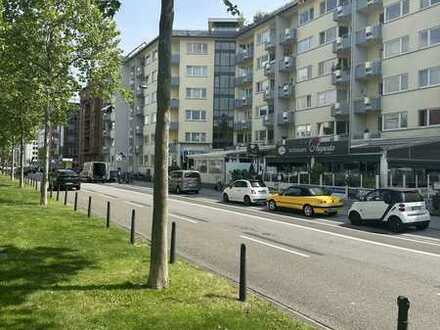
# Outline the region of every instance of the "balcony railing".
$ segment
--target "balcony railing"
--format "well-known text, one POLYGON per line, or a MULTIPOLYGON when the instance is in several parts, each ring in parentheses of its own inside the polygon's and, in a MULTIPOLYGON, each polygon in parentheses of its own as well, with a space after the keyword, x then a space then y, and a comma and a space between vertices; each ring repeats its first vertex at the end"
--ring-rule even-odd
POLYGON ((358 65, 356 66, 355 75, 356 79, 361 80, 369 79, 374 78, 380 78, 382 75, 382 68, 381 61, 379 60, 372 60, 374 61, 369 61, 358 65))
POLYGON ((268 88, 264 90, 263 97, 264 101, 269 102, 273 102, 274 96, 274 90, 272 88, 268 88))
POLYGON ((252 72, 247 72, 246 74, 239 76, 235 78, 235 84, 236 86, 240 86, 246 84, 252 83, 253 80, 253 76, 252 72))
POLYGON ((274 33, 271 33, 270 36, 269 40, 266 40, 264 43, 264 47, 266 51, 270 51, 274 49, 276 46, 275 42, 276 38, 274 33))
POLYGON ((357 10, 361 12, 367 13, 374 10, 381 9, 383 8, 383 1, 381 0, 358 0, 357 3, 357 10))
POLYGON ((172 77, 171 80, 171 87, 178 87, 180 83, 180 81, 179 77, 172 77))
POLYGON ((335 42, 334 40, 333 47, 333 53, 337 54, 339 56, 349 56, 351 51, 351 40, 350 36, 345 36, 343 37, 338 37, 335 42))
POLYGON ((235 108, 239 109, 243 108, 247 108, 252 107, 252 96, 245 96, 241 98, 235 100, 235 108))
POLYGON ((178 130, 179 125, 178 121, 171 121, 169 125, 169 130, 178 130))
POLYGON ((381 137, 381 133, 379 132, 365 132, 367 133, 359 134, 354 134, 353 137, 354 140, 365 140, 380 139, 381 137))
POLYGON ((284 32, 280 33, 280 44, 284 45, 288 45, 294 43, 297 39, 297 29, 292 27, 293 28, 286 28, 284 32))
POLYGON ((138 135, 143 135, 143 128, 141 127, 136 127, 135 130, 135 134, 138 135))
POLYGON ((171 64, 173 65, 177 65, 180 64, 180 54, 172 54, 171 60, 171 64))
POLYGON ((175 110, 179 108, 179 100, 175 98, 172 98, 170 101, 170 108, 173 110, 175 110))
POLYGON ((350 74, 348 70, 344 70, 336 69, 338 70, 334 70, 332 74, 332 84, 336 86, 342 86, 349 85, 350 81, 350 74))
POLYGON ((331 106, 331 113, 332 117, 345 117, 349 115, 349 106, 348 102, 337 102, 331 106))
POLYGON ((377 25, 375 26, 368 26, 366 27, 362 30, 357 32, 356 35, 356 44, 360 46, 366 46, 370 44, 382 43, 382 27, 381 25, 377 25))
POLYGON ((351 13, 352 9, 351 4, 345 4, 347 5, 342 5, 337 7, 335 13, 334 11, 333 20, 339 23, 347 22, 349 21, 351 17, 351 13))
POLYGON ((357 114, 365 114, 371 112, 377 112, 381 110, 381 98, 379 97, 375 97, 371 98, 369 97, 365 97, 354 101, 354 112, 357 114))
POLYGON ((274 114, 272 113, 270 113, 264 116, 262 122, 263 120, 263 125, 267 127, 272 127, 274 124, 274 114))
POLYGON ((251 129, 251 121, 249 120, 236 120, 234 123, 234 130, 238 131, 251 129))
POLYGON ((268 77, 275 75, 275 61, 270 61, 272 62, 268 62, 264 63, 264 74, 267 78, 268 77))
POLYGON ((296 66, 296 58, 291 56, 285 56, 279 63, 279 70, 283 72, 291 72, 295 70, 296 66))
POLYGON ((287 98, 294 97, 295 95, 295 88, 291 83, 290 85, 289 83, 279 87, 278 96, 280 98, 287 98))
POLYGON ((240 64, 248 61, 252 59, 254 54, 254 50, 251 46, 250 48, 243 49, 239 49, 237 52, 236 57, 236 64, 240 64))
POLYGON ((278 116, 278 120, 277 124, 280 126, 287 126, 294 123, 295 121, 295 113, 291 111, 284 111, 286 112, 279 113, 278 116))

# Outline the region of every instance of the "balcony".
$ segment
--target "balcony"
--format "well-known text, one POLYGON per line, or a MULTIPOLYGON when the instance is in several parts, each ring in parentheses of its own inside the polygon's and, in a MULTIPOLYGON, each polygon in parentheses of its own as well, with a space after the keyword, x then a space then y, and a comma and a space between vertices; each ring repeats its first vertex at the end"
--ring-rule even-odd
POLYGON ((248 72, 243 75, 239 76, 235 78, 235 86, 243 86, 241 85, 251 84, 253 80, 253 76, 252 72, 248 72))
POLYGON ((357 11, 364 13, 368 13, 372 11, 382 9, 383 7, 383 1, 381 0, 358 0, 357 3, 357 11))
POLYGON ((143 128, 138 126, 135 128, 135 134, 138 135, 143 135, 143 128))
POLYGON ((364 80, 377 78, 381 78, 382 74, 382 70, 381 61, 379 60, 372 60, 374 61, 370 61, 360 64, 356 66, 355 75, 356 79, 359 80, 364 80))
POLYGON ((275 61, 270 61, 272 62, 265 62, 264 65, 264 75, 267 77, 271 77, 275 75, 275 61))
POLYGON ((295 113, 291 111, 286 111, 278 114, 278 123, 277 121, 278 126, 289 126, 290 124, 294 124, 295 120, 295 113))
POLYGON ((171 59, 171 64, 174 65, 179 65, 180 63, 180 54, 172 54, 171 59))
POLYGON ((331 116, 337 118, 344 117, 348 117, 349 113, 349 103, 347 102, 337 102, 331 106, 331 116))
POLYGON ((178 121, 176 121, 172 120, 171 122, 170 120, 169 126, 169 130, 172 131, 178 130, 179 126, 179 125, 178 121))
POLYGON ((240 109, 252 107, 252 96, 242 96, 244 97, 235 100, 235 107, 236 109, 240 109))
POLYGON ((381 109, 381 98, 379 97, 364 97, 362 98, 354 101, 354 113, 359 114, 365 114, 373 112, 379 112, 381 109))
POLYGON ((171 87, 179 87, 180 82, 179 77, 172 77, 171 80, 171 87))
POLYGON ((296 66, 296 58, 291 56, 285 56, 283 60, 280 60, 279 65, 279 70, 282 72, 291 72, 295 70, 296 66))
POLYGON ((144 106, 136 106, 134 110, 134 113, 139 116, 143 116, 144 114, 144 106))
POLYGON ((247 130, 251 129, 251 121, 249 120, 236 120, 234 123, 234 130, 239 131, 243 130, 247 130))
POLYGON ((334 43, 333 44, 333 53, 340 57, 346 57, 350 56, 351 50, 351 39, 348 35, 343 37, 338 37, 334 43))
POLYGON ((349 23, 349 22, 351 18, 352 5, 350 4, 345 4, 347 5, 338 6, 336 9, 336 10, 333 15, 333 19, 335 22, 342 23, 349 23))
POLYGON ((368 46, 371 44, 381 44, 382 42, 382 27, 381 25, 377 25, 375 26, 368 26, 366 27, 362 30, 357 32, 356 35, 356 45, 366 47, 364 46, 368 46))
POLYGON ((251 48, 241 49, 238 50, 236 56, 236 64, 240 64, 245 63, 253 59, 253 56, 254 50, 251 46, 251 48))
POLYGON ((294 85, 288 83, 281 86, 279 87, 278 96, 279 98, 286 99, 290 98, 295 96, 295 89, 294 85))
POLYGON ((144 97, 144 90, 142 88, 138 87, 136 90, 136 96, 139 97, 144 97))
POLYGON ((139 78, 143 78, 144 74, 144 70, 140 67, 139 66, 136 70, 136 76, 139 78))
POLYGON ((292 27, 293 28, 286 28, 284 32, 280 33, 280 44, 284 46, 287 46, 293 44, 297 39, 297 29, 292 27))
POLYGON ((350 83, 350 74, 348 70, 344 70, 336 69, 338 70, 334 70, 332 74, 332 84, 338 87, 344 87, 349 85, 350 83))
POLYGON ((265 89, 263 94, 263 98, 265 102, 272 103, 274 99, 274 89, 270 88, 266 88, 268 89, 265 89))
POLYGON ((269 39, 269 40, 264 41, 264 47, 266 51, 271 51, 275 49, 276 45, 275 40, 276 38, 274 34, 272 32, 269 39))
POLYGON ((172 98, 170 101, 170 109, 175 110, 177 110, 179 107, 179 100, 175 98, 172 98))
POLYGON ((270 113, 266 115, 262 118, 263 125, 267 127, 273 127, 274 123, 274 114, 272 113, 270 113))

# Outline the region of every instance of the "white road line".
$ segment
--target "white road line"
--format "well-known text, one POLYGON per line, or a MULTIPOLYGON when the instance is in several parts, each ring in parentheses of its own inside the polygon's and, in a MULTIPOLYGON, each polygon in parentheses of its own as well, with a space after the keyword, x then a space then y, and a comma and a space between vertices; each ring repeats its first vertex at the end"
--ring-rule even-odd
POLYGON ((309 258, 311 256, 298 252, 285 248, 274 245, 266 242, 251 238, 247 236, 242 235, 239 237, 262 245, 263 245, 276 249, 292 254, 300 256, 305 258, 309 258))
POLYGON ((198 224, 200 222, 184 217, 183 217, 179 215, 170 214, 171 217, 174 218, 189 222, 194 224, 198 224))
POLYGON ((133 206, 142 208, 146 208, 148 206, 138 203, 129 201, 125 201, 125 203, 133 206))
POLYGON ((403 234, 400 236, 411 237, 417 238, 419 239, 431 241, 440 242, 440 239, 438 238, 436 238, 425 236, 410 234, 403 234))

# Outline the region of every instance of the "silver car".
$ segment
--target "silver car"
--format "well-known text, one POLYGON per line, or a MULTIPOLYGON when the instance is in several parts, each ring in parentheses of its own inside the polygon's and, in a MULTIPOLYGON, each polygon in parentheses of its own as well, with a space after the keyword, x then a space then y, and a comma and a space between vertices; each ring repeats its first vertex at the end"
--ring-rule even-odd
POLYGON ((181 170, 177 170, 171 172, 169 176, 169 191, 179 194, 183 192, 193 192, 198 194, 201 188, 201 179, 199 171, 181 170))

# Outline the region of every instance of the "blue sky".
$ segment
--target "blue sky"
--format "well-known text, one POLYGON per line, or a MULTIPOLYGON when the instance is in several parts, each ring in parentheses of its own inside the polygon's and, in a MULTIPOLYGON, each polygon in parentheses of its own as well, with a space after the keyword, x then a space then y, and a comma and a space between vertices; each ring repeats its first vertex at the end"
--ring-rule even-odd
MULTIPOLYGON (((116 18, 121 34, 121 46, 125 53, 131 50, 144 41, 148 41, 154 38, 158 33, 160 10, 160 0, 122 0, 122 4, 121 9, 116 18)), ((175 14, 174 29, 207 29, 207 21, 209 17, 231 17, 226 14, 224 3, 220 0, 175 0, 175 14)), ((290 0, 234 0, 233 2, 238 5, 240 9, 248 20, 252 20, 253 15, 258 11, 270 12, 287 3, 290 0)))

